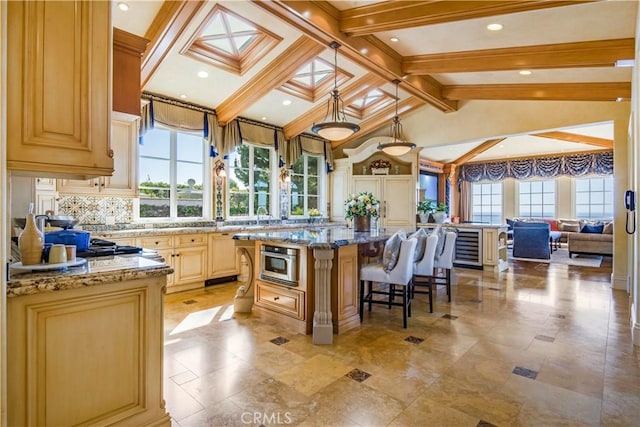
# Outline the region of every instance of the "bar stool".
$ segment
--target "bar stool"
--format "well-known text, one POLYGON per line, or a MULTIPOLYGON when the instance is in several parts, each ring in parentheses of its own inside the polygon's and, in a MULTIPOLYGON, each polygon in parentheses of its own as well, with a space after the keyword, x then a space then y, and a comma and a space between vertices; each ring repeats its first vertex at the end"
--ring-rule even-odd
POLYGON ((435 262, 434 266, 437 270, 438 268, 446 270, 444 277, 439 275, 434 275, 434 284, 443 284, 446 286, 446 290, 448 297, 448 302, 451 302, 451 271, 453 267, 453 263, 455 251, 455 246, 457 235, 454 231, 445 232, 445 241, 443 251, 440 255, 436 254, 435 262))
POLYGON ((432 233, 426 239, 425 250, 422 258, 414 263, 413 270, 412 289, 412 293, 428 294, 430 313, 433 313, 433 281, 436 249, 438 241, 438 236, 432 233), (427 288, 427 290, 416 290, 417 286, 423 286, 427 288))
POLYGON ((368 302, 370 312, 372 308, 372 304, 379 304, 386 305, 390 308, 394 305, 403 307, 403 327, 407 328, 407 317, 411 317, 411 282, 413 274, 413 268, 414 254, 417 242, 416 238, 410 238, 401 241, 397 262, 395 266, 387 272, 382 263, 375 263, 363 265, 360 270, 360 320, 363 321, 364 302, 368 302), (388 284, 387 290, 381 289, 374 289, 373 282, 388 284), (402 296, 402 302, 397 302, 393 300, 395 295, 402 296), (387 299, 374 299, 374 295, 385 295, 387 299), (396 286, 401 287, 400 292, 396 291, 396 286), (368 282, 368 290, 365 289, 368 282))

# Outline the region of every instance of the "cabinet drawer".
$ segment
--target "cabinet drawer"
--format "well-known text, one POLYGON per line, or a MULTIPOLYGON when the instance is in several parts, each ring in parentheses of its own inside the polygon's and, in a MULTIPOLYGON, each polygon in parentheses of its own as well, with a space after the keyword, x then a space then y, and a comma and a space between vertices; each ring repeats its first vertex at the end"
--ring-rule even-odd
POLYGON ((277 312, 284 314, 303 320, 305 319, 304 300, 305 296, 304 292, 265 283, 258 280, 256 290, 256 304, 277 312))
POLYGON ((207 245, 207 234, 203 233, 201 234, 174 235, 175 241, 175 247, 189 247, 194 246, 207 245))
POLYGON ((173 248, 173 236, 169 235, 159 235, 161 236, 156 236, 142 237, 138 239, 138 245, 144 248, 153 249, 168 249, 173 248))

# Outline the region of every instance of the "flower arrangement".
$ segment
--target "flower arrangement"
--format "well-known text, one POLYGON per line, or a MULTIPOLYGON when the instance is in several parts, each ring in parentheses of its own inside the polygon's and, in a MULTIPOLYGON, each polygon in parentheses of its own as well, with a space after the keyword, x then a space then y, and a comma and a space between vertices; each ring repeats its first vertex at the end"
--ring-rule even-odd
POLYGON ((376 159, 371 162, 369 168, 372 169, 387 169, 391 167, 391 162, 383 159, 376 159))
POLYGON ((348 220, 358 216, 365 216, 378 217, 379 200, 370 192, 361 192, 357 194, 352 194, 349 199, 345 203, 345 216, 348 220))
POLYGON ((321 212, 317 209, 315 208, 311 208, 310 210, 309 208, 308 215, 311 217, 316 217, 321 216, 321 212))

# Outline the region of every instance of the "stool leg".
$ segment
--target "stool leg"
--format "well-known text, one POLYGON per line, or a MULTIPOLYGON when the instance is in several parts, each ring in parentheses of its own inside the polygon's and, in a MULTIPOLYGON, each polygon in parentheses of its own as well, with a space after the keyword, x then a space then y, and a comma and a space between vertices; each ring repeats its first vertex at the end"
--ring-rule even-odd
POLYGON ((407 313, 408 309, 407 304, 407 297, 406 286, 403 292, 403 328, 407 328, 407 313))
POLYGON ((451 269, 446 269, 446 289, 448 297, 448 302, 451 302, 451 269))
POLYGON ((433 278, 430 277, 428 282, 429 296, 428 294, 429 299, 430 313, 433 313, 433 287, 434 289, 433 282, 433 278))
POLYGON ((406 285, 408 286, 403 287, 404 296, 406 300, 406 303, 408 307, 408 317, 411 317, 412 313, 411 312, 411 306, 412 300, 410 296, 410 289, 411 281, 406 285))
POLYGON ((359 295, 360 293, 359 310, 360 320, 362 323, 363 319, 364 301, 364 293, 365 281, 361 279, 360 284, 359 295))
POLYGON ((395 285, 393 284, 389 284, 389 289, 388 287, 389 292, 388 299, 388 309, 391 309, 392 307, 392 301, 394 300, 395 292, 395 285))
POLYGON ((374 282, 370 280, 371 281, 368 281, 369 288, 369 292, 367 294, 368 306, 368 310, 370 313, 372 309, 373 291, 373 284, 374 282))

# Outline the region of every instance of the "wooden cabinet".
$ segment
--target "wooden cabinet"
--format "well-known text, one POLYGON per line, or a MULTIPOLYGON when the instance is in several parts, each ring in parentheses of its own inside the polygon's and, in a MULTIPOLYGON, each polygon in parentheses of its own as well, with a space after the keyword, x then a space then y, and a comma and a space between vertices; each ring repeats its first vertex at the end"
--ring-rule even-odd
POLYGON ((6 109, 7 169, 39 176, 85 178, 112 174, 114 165, 113 153, 110 144, 111 84, 111 3, 99 1, 13 1, 7 3, 7 22, 12 23, 7 28, 7 96, 6 109))
POLYGON ((305 293, 294 288, 290 288, 280 285, 257 280, 256 283, 256 295, 255 300, 257 305, 267 307, 276 312, 301 320, 305 320, 305 293))
POLYGON ((149 42, 149 40, 114 27, 113 30, 113 110, 139 116, 141 108, 140 100, 141 96, 141 58, 149 42))
POLYGON ((156 250, 174 270, 172 275, 167 276, 167 293, 175 292, 204 287, 204 282, 207 278, 207 234, 179 234, 177 235, 160 235, 144 237, 136 239, 136 245, 147 249, 156 250))
POLYGON ((334 333, 341 334, 349 330, 359 327, 360 323, 358 298, 359 282, 359 268, 358 245, 354 245, 340 246, 336 252, 337 256, 334 259, 332 266, 331 277, 331 295, 334 333))
POLYGON ((379 212, 379 225, 382 227, 400 227, 411 228, 415 227, 415 217, 416 213, 415 198, 415 185, 412 176, 395 175, 387 176, 363 176, 354 175, 352 180, 353 184, 353 193, 365 191, 370 192, 379 199, 381 204, 379 212))
POLYGON ((137 172, 137 154, 139 117, 123 113, 113 112, 111 127, 111 144, 113 148, 115 167, 112 175, 86 180, 78 180, 62 179, 58 180, 58 191, 64 193, 95 195, 126 196, 136 196, 138 191, 137 172))
POLYGON ((164 276, 123 281, 79 288, 7 298, 7 364, 12 368, 7 370, 7 424, 15 426, 110 425, 171 426, 170 418, 165 409, 162 384, 163 354, 163 300, 164 276))
POLYGON ((508 269, 507 252, 507 230, 506 226, 503 228, 483 228, 482 231, 483 236, 482 240, 483 244, 483 248, 482 252, 484 269, 492 269, 496 272, 500 272, 508 269))
POLYGON ((232 233, 210 233, 208 241, 208 278, 215 278, 238 275, 238 259, 232 233))

